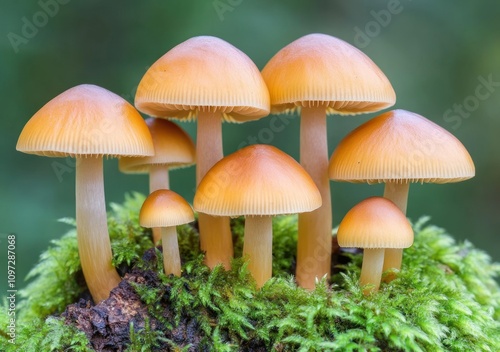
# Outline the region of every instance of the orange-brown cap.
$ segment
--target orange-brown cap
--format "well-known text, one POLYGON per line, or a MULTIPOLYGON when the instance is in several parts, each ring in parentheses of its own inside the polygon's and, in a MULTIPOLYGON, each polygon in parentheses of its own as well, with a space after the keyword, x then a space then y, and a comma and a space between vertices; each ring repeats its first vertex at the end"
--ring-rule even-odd
POLYGON ((362 52, 353 46, 337 38, 323 34, 309 34, 294 41, 279 51, 267 64, 261 72, 268 87, 271 99, 271 111, 275 113, 291 111, 299 107, 324 106, 329 114, 354 114, 374 112, 394 105, 396 98, 395 93, 388 79, 373 61, 362 52))
POLYGON ((169 169, 183 167, 191 165, 195 163, 195 146, 189 135, 177 125, 170 121, 163 119, 149 118, 145 120, 151 134, 156 155, 147 157, 122 157, 119 161, 119 170, 126 173, 148 173, 151 165, 168 165, 169 169))
POLYGON ((195 211, 218 216, 265 215, 290 214, 311 211, 321 206, 321 196, 314 182, 304 169, 291 157, 273 146, 265 145, 250 145, 222 159, 211 168, 199 184, 194 200, 195 211))
POLYGON ((148 70, 142 79, 138 87, 135 99, 135 105, 139 110, 152 116, 172 118, 194 118, 198 110, 209 111, 220 111, 226 120, 234 122, 241 122, 257 119, 269 115, 269 93, 259 70, 248 56, 235 47, 219 38, 208 36, 200 36, 189 39, 173 48, 154 63, 148 70))
POLYGON ((339 181, 378 183, 376 182, 424 182, 441 183, 456 182, 468 179, 474 176, 475 172, 474 164, 468 152, 459 140, 446 130, 420 115, 404 110, 393 110, 380 115, 361 125, 346 136, 339 144, 332 155, 329 167, 329 175, 331 179, 339 181))
POLYGON ((41 108, 28 122, 23 129, 17 143, 16 150, 26 153, 54 157, 77 156, 146 156, 155 154, 150 133, 142 117, 134 107, 119 96, 103 88, 93 85, 84 84, 69 89, 54 98, 41 108))
POLYGON ((183 197, 170 190, 163 189, 152 192, 146 199, 141 208, 139 216, 140 224, 141 226, 149 228, 175 226, 185 224, 194 221, 194 216, 192 208, 183 197))
POLYGON ((366 248, 407 248, 411 246, 413 242, 413 231, 409 222, 405 216, 393 202, 385 198, 379 197, 372 197, 364 200, 353 207, 344 217, 339 226, 337 236, 338 242, 341 247, 366 248))

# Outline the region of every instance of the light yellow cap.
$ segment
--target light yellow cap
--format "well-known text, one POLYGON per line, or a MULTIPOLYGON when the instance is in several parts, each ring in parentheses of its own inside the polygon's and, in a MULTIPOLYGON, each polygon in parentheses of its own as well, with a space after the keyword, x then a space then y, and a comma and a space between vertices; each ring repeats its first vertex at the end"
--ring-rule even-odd
POLYGON ((379 197, 372 197, 362 201, 353 207, 345 216, 339 226, 337 236, 338 242, 340 247, 365 248, 396 248, 400 249, 410 247, 413 242, 413 231, 409 222, 405 216, 393 202, 385 198, 379 197))
POLYGON ((225 120, 235 122, 243 122, 249 120, 256 120, 269 114, 269 93, 259 70, 248 56, 238 49, 221 39, 209 36, 200 36, 189 39, 173 48, 154 63, 148 70, 140 82, 135 99, 135 105, 141 111, 155 117, 178 118, 195 118, 198 110, 207 111, 221 111, 225 120))
POLYGON ((266 215, 289 214, 307 212, 314 210, 321 206, 321 196, 314 182, 304 169, 291 157, 273 146, 267 145, 250 145, 222 159, 210 169, 200 183, 194 199, 194 207, 196 211, 217 216, 266 215))
POLYGON ((361 125, 346 136, 339 144, 332 155, 329 167, 329 175, 332 180, 341 181, 374 183, 381 182, 422 182, 441 183, 456 182, 468 179, 475 175, 474 164, 468 152, 459 140, 446 130, 420 115, 404 110, 393 110, 380 115, 361 125))
POLYGON ((170 190, 162 189, 153 192, 147 197, 141 208, 139 216, 140 225, 149 228, 175 226, 185 224, 194 221, 194 216, 192 208, 183 197, 170 190))
POLYGON ((195 146, 189 135, 177 125, 170 121, 164 119, 148 118, 145 121, 150 131, 154 146, 155 152, 154 156, 146 157, 122 157, 119 161, 119 170, 125 173, 148 173, 151 165, 166 165, 171 169, 183 167, 191 165, 195 163, 195 146))
POLYGON ((279 51, 267 64, 261 72, 268 87, 271 99, 271 112, 276 113, 293 111, 298 107, 307 107, 324 106, 328 114, 338 114, 349 115, 363 113, 374 112, 394 105, 396 98, 395 93, 388 79, 373 61, 362 52, 353 46, 337 38, 323 34, 309 34, 294 41, 279 51))
POLYGON ((152 139, 144 120, 136 109, 121 97, 103 88, 93 85, 84 84, 71 88, 54 98, 45 105, 27 122, 19 137, 16 149, 21 152, 52 157, 80 156, 146 156, 154 154, 152 139))

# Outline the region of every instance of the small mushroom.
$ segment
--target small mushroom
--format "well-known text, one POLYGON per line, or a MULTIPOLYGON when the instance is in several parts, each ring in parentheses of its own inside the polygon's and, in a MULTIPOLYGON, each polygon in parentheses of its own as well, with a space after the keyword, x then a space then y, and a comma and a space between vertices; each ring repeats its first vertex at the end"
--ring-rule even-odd
POLYGON ((152 192, 146 199, 141 208, 139 217, 140 225, 148 228, 159 229, 161 233, 162 246, 164 269, 166 275, 172 274, 176 276, 181 276, 181 265, 176 226, 185 224, 194 221, 194 215, 191 207, 186 200, 176 193, 170 190, 163 189, 152 192))
POLYGON ((271 99, 271 112, 276 113, 290 112, 300 108, 301 114, 300 139, 300 163, 311 176, 321 193, 323 202, 320 208, 312 212, 299 215, 299 227, 296 277, 302 287, 313 289, 317 278, 330 275, 332 239, 332 212, 330 186, 328 177, 327 114, 353 115, 378 111, 393 105, 395 101, 395 93, 389 81, 380 69, 363 53, 353 46, 337 38, 323 34, 310 34, 296 40, 279 51, 264 67, 262 74, 268 86, 271 99))
MULTIPOLYGON (((119 170, 125 173, 134 173, 138 174, 149 173, 149 191, 151 193, 159 189, 169 189, 169 170, 189 166, 195 163, 195 146, 189 135, 173 122, 163 119, 149 118, 145 120, 152 137, 156 155, 148 157, 122 157, 119 161, 119 170)), ((159 229, 153 229, 153 242, 156 243, 160 240, 161 236, 159 229)))
POLYGON ((224 158, 213 166, 205 176, 200 183, 194 199, 194 210, 215 216, 245 216, 245 229, 243 253, 248 259, 248 267, 259 288, 272 276, 272 216, 280 214, 292 214, 312 211, 321 205, 321 196, 312 179, 298 163, 288 155, 276 148, 268 145, 254 145, 243 148, 224 158))
MULTIPOLYGON (((140 111, 155 117, 185 119, 198 118, 196 149, 197 161, 196 179, 198 184, 209 169, 223 157, 221 120, 239 123, 259 119, 269 114, 269 93, 258 69, 249 57, 230 44, 218 38, 209 36, 200 36, 189 39, 173 48, 154 63, 148 70, 139 84, 134 103, 140 111)), ((223 217, 215 218, 199 213, 200 240, 202 250, 206 252, 205 263, 211 268, 221 263, 228 269, 233 255, 232 236, 229 226, 229 219, 223 217)))
MULTIPOLYGON (((339 144, 333 153, 330 161, 329 172, 331 180, 359 183, 385 183, 384 197, 393 201, 405 215, 410 182, 433 183, 446 183, 463 181, 474 176, 475 172, 474 164, 468 152, 459 140, 443 128, 418 114, 403 110, 394 110, 382 114, 361 125, 346 136, 339 144)), ((391 269, 400 270, 403 252, 399 249, 386 250, 384 267, 384 271, 391 269)), ((387 275, 387 282, 395 276, 387 275)))
POLYGON ((117 95, 103 88, 93 85, 79 85, 62 93, 47 103, 30 119, 23 129, 17 143, 16 150, 26 153, 52 157, 65 157, 70 156, 76 158, 76 216, 78 245, 81 264, 86 283, 95 302, 98 303, 108 297, 111 290, 119 284, 120 278, 112 264, 112 255, 108 231, 103 179, 103 156, 144 156, 153 155, 154 151, 150 133, 141 116, 133 106, 117 95))
POLYGON ((395 248, 399 249, 411 247, 413 241, 413 231, 409 222, 405 216, 393 202, 385 198, 379 197, 371 197, 359 203, 348 212, 340 223, 337 234, 339 247, 358 248, 363 248, 364 250, 360 281, 361 286, 370 285, 374 285, 364 289, 365 294, 378 290, 383 272, 384 254, 386 248, 395 248))

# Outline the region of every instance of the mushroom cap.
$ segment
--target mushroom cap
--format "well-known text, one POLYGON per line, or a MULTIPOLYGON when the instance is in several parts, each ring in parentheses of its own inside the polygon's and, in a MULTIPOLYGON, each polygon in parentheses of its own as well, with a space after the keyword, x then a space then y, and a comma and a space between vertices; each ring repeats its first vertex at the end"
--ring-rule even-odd
POLYGON ((201 181, 198 187, 194 200, 195 211, 218 216, 265 215, 290 214, 313 211, 322 205, 321 196, 314 182, 301 165, 288 155, 273 146, 265 145, 252 145, 241 149, 221 160, 212 167, 201 181))
POLYGON ((339 225, 337 236, 339 246, 353 248, 407 248, 412 245, 414 236, 412 228, 408 220, 398 207, 391 201, 382 197, 372 197, 366 199, 359 203, 349 210, 339 225))
POLYGON ((139 110, 152 116, 169 118, 190 119, 196 117, 197 111, 221 111, 225 120, 233 122, 244 122, 248 120, 256 120, 269 114, 269 93, 259 70, 248 56, 238 49, 221 39, 209 36, 198 36, 187 40, 171 49, 153 64, 145 74, 139 84, 135 98, 135 105, 139 110))
POLYGON ((147 197, 141 208, 139 216, 140 225, 149 228, 175 226, 185 224, 194 221, 194 214, 192 208, 185 199, 178 194, 170 190, 162 189, 153 192, 147 197))
POLYGON ((290 112, 299 107, 309 107, 324 106, 328 114, 350 115, 377 111, 394 105, 396 98, 395 93, 388 79, 373 61, 361 51, 346 42, 334 37, 323 34, 309 34, 298 39, 281 49, 266 65, 262 71, 262 75, 268 87, 271 99, 271 113, 290 112))
POLYGON ((189 166, 195 163, 195 146, 190 136, 184 130, 174 123, 164 119, 149 118, 145 120, 152 137, 155 153, 153 156, 145 157, 122 157, 119 161, 119 170, 125 173, 148 173, 151 165, 167 165, 171 169, 189 166))
POLYGON ((329 167, 329 175, 332 180, 340 181, 377 183, 386 182, 420 182, 441 183, 456 182, 468 179, 475 175, 474 164, 468 152, 459 140, 446 130, 420 115, 404 110, 394 110, 382 114, 361 125, 346 136, 339 144, 331 156, 329 167))
POLYGON ((52 157, 81 156, 146 156, 155 154, 150 133, 142 117, 134 107, 121 97, 103 88, 94 85, 84 84, 69 89, 52 99, 39 110, 35 114, 24 127, 19 137, 16 150, 26 153, 52 157))

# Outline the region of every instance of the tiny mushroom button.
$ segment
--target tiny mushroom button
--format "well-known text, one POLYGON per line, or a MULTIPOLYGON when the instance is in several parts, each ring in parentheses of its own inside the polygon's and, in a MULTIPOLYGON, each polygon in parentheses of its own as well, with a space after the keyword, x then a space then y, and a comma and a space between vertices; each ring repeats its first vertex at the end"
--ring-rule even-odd
POLYGON ((157 228, 161 230, 164 270, 166 275, 172 274, 176 276, 181 276, 181 263, 178 243, 176 226, 185 224, 194 221, 194 215, 191 207, 186 200, 176 193, 170 190, 161 189, 163 190, 157 190, 150 194, 145 201, 140 211, 139 220, 141 226, 154 229, 157 228))
POLYGON ((218 162, 206 175, 201 181, 195 196, 194 203, 195 210, 216 216, 245 216, 245 229, 243 255, 247 257, 249 269, 260 289, 272 275, 272 215, 308 212, 318 208, 321 204, 321 196, 312 179, 298 163, 288 155, 273 146, 265 145, 252 145, 239 150, 218 162))
POLYGON ((97 303, 107 298, 112 288, 118 285, 120 278, 112 265, 112 255, 108 231, 103 179, 103 156, 148 156, 154 154, 152 139, 144 120, 134 107, 117 95, 103 88, 93 85, 79 85, 62 93, 43 106, 28 122, 22 131, 17 144, 16 150, 26 153, 52 157, 76 157, 76 212, 78 247, 83 273, 93 299, 97 303))
POLYGON ((410 247, 413 242, 413 231, 409 222, 405 216, 395 204, 386 198, 378 197, 371 197, 359 203, 348 212, 340 224, 338 230, 338 240, 339 246, 344 247, 363 248, 364 250, 360 282, 362 286, 369 284, 374 286, 365 289, 364 293, 367 294, 373 290, 377 291, 379 287, 383 270, 384 254, 384 249, 389 248, 396 248, 400 249, 410 247))

